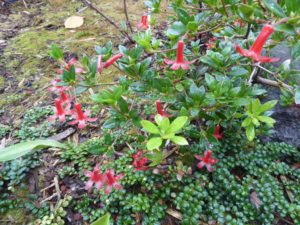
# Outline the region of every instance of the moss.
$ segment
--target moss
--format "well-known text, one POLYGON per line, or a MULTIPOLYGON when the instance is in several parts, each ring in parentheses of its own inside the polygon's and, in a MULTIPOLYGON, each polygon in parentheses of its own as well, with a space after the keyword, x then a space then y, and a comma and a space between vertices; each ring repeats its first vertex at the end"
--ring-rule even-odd
POLYGON ((5 81, 4 77, 0 77, 0 89, 4 88, 5 82, 5 81))

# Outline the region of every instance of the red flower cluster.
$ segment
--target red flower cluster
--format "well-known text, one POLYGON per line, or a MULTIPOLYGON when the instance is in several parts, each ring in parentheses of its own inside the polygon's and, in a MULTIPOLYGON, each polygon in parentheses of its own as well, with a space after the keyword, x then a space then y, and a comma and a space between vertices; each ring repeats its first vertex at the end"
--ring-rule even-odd
POLYGON ((212 165, 216 164, 217 163, 217 159, 211 157, 212 152, 211 150, 207 150, 206 152, 205 150, 204 157, 198 156, 200 155, 195 155, 195 158, 201 161, 197 165, 198 168, 201 169, 205 166, 206 166, 207 170, 210 172, 214 171, 213 170, 212 165))
POLYGON ((85 127, 88 121, 89 122, 93 122, 97 120, 97 118, 90 118, 90 111, 88 110, 87 109, 84 113, 81 108, 81 105, 78 103, 74 105, 75 110, 70 110, 71 106, 72 99, 64 92, 70 88, 63 86, 59 86, 57 83, 61 81, 60 79, 56 79, 52 81, 53 87, 48 88, 49 91, 52 91, 60 95, 60 98, 56 98, 55 101, 54 115, 49 117, 47 121, 52 122, 59 118, 59 122, 63 122, 66 120, 66 116, 70 115, 75 120, 67 123, 71 125, 78 124, 78 128, 81 129, 85 127))
POLYGON ((265 63, 275 62, 281 59, 277 58, 270 58, 265 56, 261 56, 261 51, 262 53, 263 46, 269 37, 274 31, 274 30, 273 26, 268 24, 264 26, 261 32, 250 49, 251 50, 245 50, 236 44, 235 45, 236 51, 240 54, 246 57, 251 58, 255 61, 260 62, 267 62, 265 63))
POLYGON ((122 186, 117 182, 124 177, 124 174, 115 175, 115 171, 112 169, 110 169, 103 173, 100 173, 100 166, 96 165, 93 170, 94 171, 84 171, 84 175, 88 177, 89 179, 86 184, 85 189, 89 191, 91 190, 94 184, 98 190, 103 189, 101 188, 105 187, 105 194, 109 194, 112 190, 114 188, 118 190, 122 188, 122 186))
POLYGON ((162 105, 160 100, 159 100, 157 101, 156 102, 156 107, 157 113, 163 117, 171 117, 173 116, 169 114, 168 115, 166 111, 162 109, 162 105))
POLYGON ((146 165, 147 161, 148 163, 148 158, 142 156, 143 152, 144 151, 140 151, 134 154, 132 154, 132 157, 134 161, 133 161, 132 165, 134 166, 135 170, 142 170, 144 171, 148 169, 148 167, 146 165))
POLYGON ((195 60, 191 61, 185 61, 184 58, 184 42, 180 40, 181 41, 178 41, 177 51, 176 60, 174 61, 169 59, 165 59, 164 62, 169 65, 173 64, 172 65, 170 68, 173 70, 177 70, 181 68, 184 70, 188 70, 189 68, 189 64, 191 64, 195 62, 195 60))

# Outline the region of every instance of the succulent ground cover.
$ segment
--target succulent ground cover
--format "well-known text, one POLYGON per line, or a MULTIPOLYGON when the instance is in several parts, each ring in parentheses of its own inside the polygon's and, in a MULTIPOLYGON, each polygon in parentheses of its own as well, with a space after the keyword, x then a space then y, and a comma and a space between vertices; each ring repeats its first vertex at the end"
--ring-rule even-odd
MULTIPOLYGON (((95 225, 120 224, 141 224, 145 225, 164 224, 267 224, 300 224, 300 152, 295 146, 284 143, 262 141, 273 134, 276 122, 272 117, 275 106, 299 110, 300 98, 299 73, 300 51, 300 13, 298 0, 285 1, 265 0, 258 1, 220 0, 216 1, 176 0, 169 1, 155 0, 145 1, 145 6, 137 9, 138 19, 132 20, 129 9, 131 1, 122 1, 122 19, 114 18, 107 10, 117 6, 81 0, 73 2, 79 12, 83 9, 94 17, 105 19, 100 23, 113 28, 118 40, 96 43, 93 50, 85 51, 83 45, 70 52, 70 46, 56 39, 49 38, 48 49, 38 49, 49 56, 49 68, 52 72, 46 75, 48 82, 46 86, 38 90, 45 95, 43 104, 28 104, 17 126, 13 126, 5 120, 13 105, 5 104, 0 114, 4 122, 0 124, 1 147, 0 152, 0 223, 7 224, 55 224, 91 224, 95 225), (288 46, 290 57, 286 58, 271 51, 281 45, 288 46), (270 86, 280 90, 280 97, 276 99, 266 98, 270 86), (113 72, 114 79, 105 79, 113 72)), ((23 89, 10 100, 15 104, 31 94, 22 95, 23 89)))

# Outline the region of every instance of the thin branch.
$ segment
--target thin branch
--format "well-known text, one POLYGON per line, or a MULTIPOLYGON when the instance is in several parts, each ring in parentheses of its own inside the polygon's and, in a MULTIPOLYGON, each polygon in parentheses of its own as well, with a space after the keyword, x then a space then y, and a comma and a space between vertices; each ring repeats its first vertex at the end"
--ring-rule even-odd
POLYGON ((131 43, 135 43, 135 42, 126 31, 123 31, 113 20, 108 17, 100 10, 89 1, 87 0, 80 0, 81 2, 98 13, 99 14, 107 21, 112 25, 124 36, 128 38, 131 43))
POLYGON ((257 79, 256 80, 261 83, 264 84, 271 85, 269 86, 277 87, 281 88, 282 87, 287 89, 291 91, 293 90, 293 87, 282 82, 275 81, 267 79, 261 77, 257 77, 257 79))
POLYGON ((226 17, 229 17, 228 13, 226 9, 226 5, 224 0, 220 0, 222 1, 222 4, 226 17))
POLYGON ((221 23, 211 28, 204 31, 198 33, 198 35, 204 34, 214 30, 218 28, 224 24, 221 23))
POLYGON ((123 0, 124 13, 125 13, 126 18, 126 22, 131 32, 132 34, 133 32, 133 30, 131 24, 129 20, 127 8, 126 0, 123 0))
POLYGON ((258 69, 259 70, 257 66, 255 66, 252 72, 248 81, 248 85, 251 86, 253 82, 253 80, 257 77, 258 73, 258 69))

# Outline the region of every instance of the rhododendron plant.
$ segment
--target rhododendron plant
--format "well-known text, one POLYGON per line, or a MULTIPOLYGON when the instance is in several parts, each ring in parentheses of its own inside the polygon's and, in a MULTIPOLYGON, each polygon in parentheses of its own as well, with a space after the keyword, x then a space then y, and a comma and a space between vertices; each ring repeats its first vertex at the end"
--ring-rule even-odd
POLYGON ((204 154, 204 157, 198 156, 200 155, 195 155, 195 158, 201 161, 197 165, 198 168, 201 169, 205 166, 209 172, 212 172, 213 170, 212 165, 215 165, 217 163, 217 159, 211 157, 212 153, 212 151, 210 150, 206 150, 204 154))
POLYGON ((164 110, 162 108, 162 104, 160 100, 156 101, 156 107, 157 113, 163 117, 171 117, 173 116, 169 114, 164 110))
POLYGON ((115 171, 112 169, 110 169, 104 173, 105 177, 105 194, 109 194, 112 190, 114 188, 118 190, 123 188, 122 187, 119 183, 118 181, 124 177, 124 174, 115 175, 115 171))
POLYGON ((177 47, 177 49, 176 60, 164 59, 164 62, 169 65, 173 65, 170 68, 173 70, 177 70, 181 68, 184 70, 188 70, 189 69, 189 65, 195 62, 195 60, 191 61, 185 61, 184 58, 184 41, 179 41, 177 47))
POLYGON ((123 56, 123 54, 121 53, 119 53, 113 56, 104 63, 102 61, 102 55, 100 55, 98 56, 97 65, 97 69, 99 73, 102 73, 103 69, 104 68, 108 68, 110 66, 123 56))
POLYGON ((56 93, 59 94, 62 92, 69 90, 69 87, 65 86, 61 86, 57 84, 62 81, 59 79, 55 79, 51 81, 52 87, 49 87, 48 90, 56 93))
POLYGON ((59 119, 60 122, 64 122, 66 120, 66 116, 69 115, 70 115, 70 109, 69 107, 63 108, 62 103, 62 101, 60 99, 56 98, 55 101, 54 115, 49 117, 48 120, 49 122, 53 122, 54 120, 59 119))
POLYGON ((149 27, 148 21, 148 17, 147 15, 143 15, 140 22, 138 23, 137 28, 140 30, 147 30, 149 27))
POLYGON ((83 112, 80 104, 78 103, 74 105, 75 111, 73 111, 72 116, 74 120, 74 121, 69 122, 70 125, 78 124, 78 128, 81 129, 82 129, 87 126, 87 122, 93 122, 97 120, 97 118, 90 118, 90 110, 87 109, 85 112, 83 112))
POLYGON ((89 191, 92 189, 93 185, 99 190, 102 188, 106 180, 105 179, 105 175, 100 173, 100 166, 98 164, 94 167, 93 171, 84 171, 84 174, 87 178, 88 176, 88 181, 86 183, 85 189, 89 191))
POLYGON ((235 45, 235 46, 238 53, 246 57, 251 58, 255 61, 262 62, 270 63, 271 62, 275 62, 281 59, 277 58, 270 58, 265 56, 261 56, 261 53, 264 45, 268 39, 270 35, 274 32, 274 28, 272 25, 266 24, 262 29, 262 30, 259 35, 250 49, 251 50, 245 50, 240 47, 241 46, 235 45))
POLYGON ((220 133, 220 128, 222 127, 218 124, 217 126, 216 124, 215 130, 213 135, 217 140, 221 140, 223 137, 223 133, 220 133))

